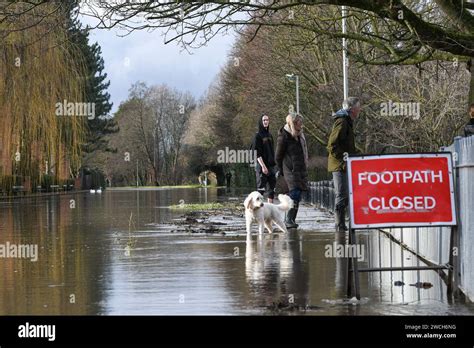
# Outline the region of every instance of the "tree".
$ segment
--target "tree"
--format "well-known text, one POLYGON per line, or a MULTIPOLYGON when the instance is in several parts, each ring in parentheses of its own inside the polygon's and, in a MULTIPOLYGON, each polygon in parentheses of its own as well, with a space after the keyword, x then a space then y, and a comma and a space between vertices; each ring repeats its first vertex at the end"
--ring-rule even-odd
POLYGON ((0 32, 0 39, 6 39, 10 34, 21 31, 28 30, 46 21, 48 22, 51 27, 47 34, 52 33, 61 25, 61 21, 54 21, 61 12, 63 11, 64 7, 61 1, 37 0, 31 0, 29 1, 4 1, 0 2, 0 24, 2 25, 2 29, 0 32))
MULTIPOLYGON (((42 183, 42 178, 46 176, 55 181, 64 181, 76 173, 80 165, 80 146, 83 141, 85 125, 82 115, 58 113, 57 102, 64 100, 82 100, 84 90, 81 81, 82 65, 73 58, 81 54, 69 46, 63 13, 57 12, 55 3, 42 6, 36 6, 28 10, 27 15, 21 15, 14 21, 9 21, 14 17, 3 17, 4 21, 0 23, 0 32, 10 34, 1 37, 2 56, 0 60, 0 108, 1 112, 0 125, 0 174, 2 178, 4 190, 10 190, 12 185, 24 185, 33 188, 42 183), (43 18, 43 22, 30 26, 29 16, 43 18)), ((21 4, 9 3, 7 7, 11 13, 22 13, 26 11, 21 4)))
MULTIPOLYGON (((411 1, 394 0, 388 1, 368 0, 256 1, 233 1, 229 3, 220 1, 192 2, 183 3, 179 2, 126 2, 116 1, 98 2, 99 10, 93 3, 83 10, 86 14, 100 18, 98 28, 109 28, 119 26, 130 31, 139 29, 162 28, 166 29, 167 41, 178 40, 186 47, 199 47, 219 33, 233 29, 240 31, 247 26, 252 26, 255 36, 263 26, 279 26, 299 28, 315 36, 324 35, 334 38, 346 38, 350 40, 349 52, 354 59, 369 64, 385 65, 390 64, 419 64, 426 61, 441 60, 450 61, 456 64, 461 61, 468 62, 468 70, 474 65, 474 16, 471 11, 474 10, 474 3, 466 1, 434 0, 411 1), (338 6, 348 6, 350 10, 347 16, 354 22, 347 34, 342 34, 340 28, 341 15, 338 6), (330 16, 322 16, 312 9, 322 9, 330 16)), ((471 75, 469 102, 474 102, 474 74, 471 75)))
MULTIPOLYGON (((304 126, 311 155, 310 164, 312 175, 318 168, 321 180, 325 174, 323 168, 327 162, 326 143, 333 121, 331 114, 340 108, 343 95, 342 84, 342 67, 340 63, 340 52, 331 48, 338 44, 338 39, 323 37, 314 38, 312 45, 306 45, 308 33, 298 28, 266 27, 260 30, 258 36, 251 41, 252 33, 249 27, 236 42, 218 79, 191 118, 191 125, 186 138, 190 146, 189 155, 193 168, 200 169, 216 165, 216 151, 228 146, 234 149, 246 149, 255 133, 258 117, 263 111, 271 117, 270 128, 274 135, 284 123, 290 105, 295 103, 295 85, 284 77, 286 73, 300 74, 300 110, 305 117, 304 126), (203 154, 194 163, 193 159, 198 151, 203 154)), ((357 141, 360 149, 366 153, 436 151, 442 146, 451 142, 465 121, 464 109, 462 102, 467 94, 469 75, 466 70, 447 62, 425 62, 419 68, 415 66, 356 65, 350 70, 349 79, 353 93, 362 97, 364 112, 356 123, 357 141), (411 113, 397 112, 383 112, 383 105, 401 102, 418 108, 411 113)))
POLYGON ((112 107, 110 100, 110 95, 107 91, 111 81, 107 81, 107 75, 104 71, 104 61, 102 57, 101 49, 98 43, 90 44, 88 29, 84 29, 78 18, 79 10, 79 0, 68 0, 63 3, 67 10, 68 32, 69 40, 74 47, 82 52, 81 60, 85 68, 85 73, 82 79, 85 87, 85 98, 84 102, 94 104, 95 114, 93 118, 88 118, 88 130, 86 140, 83 149, 85 153, 84 164, 87 165, 103 166, 103 163, 97 161, 99 151, 108 151, 113 150, 107 145, 106 135, 114 133, 118 131, 117 124, 108 114, 112 107))
POLYGON ((133 170, 130 163, 134 164, 138 161, 139 169, 142 182, 156 185, 169 184, 176 184, 182 181, 180 164, 184 135, 188 122, 189 117, 195 107, 194 99, 188 92, 184 93, 164 85, 148 87, 145 83, 138 82, 131 87, 128 100, 121 104, 116 116, 117 121, 121 129, 119 133, 110 136, 111 144, 118 149, 117 154, 112 156, 108 166, 113 167, 114 182, 121 181, 131 181, 133 170), (117 180, 123 173, 127 173, 128 177, 117 180), (130 154, 131 160, 127 160, 126 153, 130 154))
POLYGON ((120 128, 119 132, 108 136, 109 141, 111 146, 118 150, 115 152, 103 153, 106 157, 105 173, 109 178, 114 186, 129 185, 135 185, 138 180, 142 183, 150 181, 147 178, 147 172, 150 165, 148 156, 143 146, 148 143, 143 134, 143 129, 150 129, 151 123, 144 128, 142 125, 145 115, 150 113, 146 108, 144 97, 144 84, 135 84, 130 90, 129 98, 120 105, 114 117, 120 128), (137 170, 139 174, 137 179, 137 170))

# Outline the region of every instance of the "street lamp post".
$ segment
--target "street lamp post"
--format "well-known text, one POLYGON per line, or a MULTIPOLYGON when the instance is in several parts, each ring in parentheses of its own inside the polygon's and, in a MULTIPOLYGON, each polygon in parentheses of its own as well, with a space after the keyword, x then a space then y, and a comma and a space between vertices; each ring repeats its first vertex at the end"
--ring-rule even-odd
POLYGON ((296 113, 299 114, 299 76, 294 74, 286 74, 285 76, 291 81, 295 81, 296 83, 296 113))
POLYGON ((136 183, 137 189, 139 185, 139 181, 138 166, 138 158, 136 161, 136 183))
POLYGON ((342 6, 342 32, 343 36, 342 40, 343 50, 343 83, 344 99, 346 100, 348 97, 349 93, 348 72, 348 67, 349 63, 347 55, 347 41, 345 37, 346 32, 347 34, 346 25, 346 21, 347 11, 346 6, 342 6))

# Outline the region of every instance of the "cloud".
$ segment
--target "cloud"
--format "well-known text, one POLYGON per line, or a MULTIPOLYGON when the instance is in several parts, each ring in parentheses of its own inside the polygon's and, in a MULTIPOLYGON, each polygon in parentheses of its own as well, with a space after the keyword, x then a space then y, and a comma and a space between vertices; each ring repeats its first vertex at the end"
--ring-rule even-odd
POLYGON ((175 43, 164 44, 164 38, 158 30, 150 32, 144 30, 136 31, 125 37, 118 36, 116 30, 96 30, 91 31, 90 42, 98 42, 101 47, 105 65, 105 70, 111 83, 109 89, 111 99, 114 104, 112 112, 117 111, 119 104, 127 99, 130 86, 137 81, 142 81, 150 85, 166 84, 179 90, 188 91, 198 99, 205 92, 226 61, 229 52, 235 40, 235 35, 225 35, 217 36, 204 47, 192 50, 190 55, 175 43))

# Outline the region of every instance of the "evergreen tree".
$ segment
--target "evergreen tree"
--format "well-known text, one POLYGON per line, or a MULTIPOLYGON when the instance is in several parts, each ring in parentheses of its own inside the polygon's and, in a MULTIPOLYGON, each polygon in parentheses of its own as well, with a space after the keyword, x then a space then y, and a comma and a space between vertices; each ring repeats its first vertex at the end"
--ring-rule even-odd
POLYGON ((112 107, 110 100, 110 95, 107 91, 111 81, 107 81, 107 75, 104 71, 104 61, 101 55, 101 49, 98 43, 89 44, 89 33, 87 28, 83 28, 78 18, 79 10, 79 0, 66 0, 64 4, 67 14, 67 23, 70 42, 81 50, 83 54, 83 62, 86 68, 86 75, 84 76, 85 98, 85 102, 95 104, 95 118, 87 120, 88 130, 86 141, 83 148, 85 155, 85 164, 88 165, 88 155, 96 151, 111 151, 105 136, 118 131, 117 123, 108 115, 112 107))

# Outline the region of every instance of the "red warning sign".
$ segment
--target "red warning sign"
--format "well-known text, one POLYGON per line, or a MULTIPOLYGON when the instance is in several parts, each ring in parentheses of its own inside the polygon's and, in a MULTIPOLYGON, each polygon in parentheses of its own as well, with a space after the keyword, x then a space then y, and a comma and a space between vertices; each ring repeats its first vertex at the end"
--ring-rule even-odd
POLYGON ((349 200, 352 228, 366 228, 400 226, 456 225, 453 177, 451 153, 435 153, 431 154, 400 154, 372 156, 348 157, 349 200))

